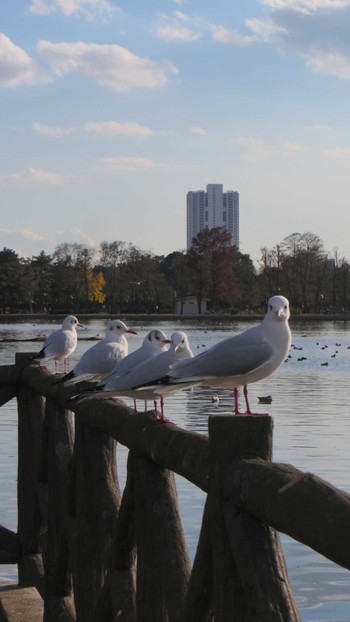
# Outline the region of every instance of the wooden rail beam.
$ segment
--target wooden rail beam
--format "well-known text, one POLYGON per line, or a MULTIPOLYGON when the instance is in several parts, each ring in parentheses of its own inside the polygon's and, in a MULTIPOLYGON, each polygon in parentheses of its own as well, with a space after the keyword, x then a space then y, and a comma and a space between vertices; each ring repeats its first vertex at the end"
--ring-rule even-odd
MULTIPOLYGON (((350 521, 350 496, 317 476, 307 474, 289 465, 270 463, 255 458, 251 459, 242 456, 235 459, 227 467, 225 483, 225 495, 237 507, 251 514, 259 520, 311 547, 336 563, 350 569, 349 525, 350 521)), ((152 413, 134 414, 122 401, 110 402, 94 400, 82 403, 68 402, 71 392, 53 384, 55 378, 45 369, 30 365, 22 369, 22 378, 25 384, 43 395, 49 395, 63 405, 76 411, 78 420, 91 428, 109 434, 133 451, 156 462, 159 466, 170 469, 186 478, 207 493, 209 486, 209 443, 207 438, 201 435, 184 431, 171 424, 161 424, 154 419, 152 413)), ((252 426, 256 425, 257 417, 229 417, 233 420, 252 420, 252 426)))

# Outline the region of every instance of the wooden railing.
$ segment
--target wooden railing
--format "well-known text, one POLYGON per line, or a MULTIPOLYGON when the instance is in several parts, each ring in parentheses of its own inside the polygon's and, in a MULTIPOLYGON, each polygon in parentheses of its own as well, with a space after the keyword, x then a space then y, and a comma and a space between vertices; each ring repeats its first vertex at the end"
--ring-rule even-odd
POLYGON ((0 367, 0 406, 16 396, 18 403, 18 532, 14 533, 0 526, 0 563, 18 563, 19 585, 36 587, 44 600, 44 622, 227 622, 296 622, 300 619, 293 597, 278 535, 280 531, 309 546, 343 567, 350 569, 350 496, 314 475, 302 472, 290 465, 272 463, 271 459, 273 422, 269 416, 210 416, 208 436, 187 432, 175 425, 158 423, 152 413, 135 413, 122 402, 96 400, 79 403, 68 401, 72 391, 54 383, 56 377, 29 359, 29 353, 16 355, 16 365, 0 367), (174 473, 181 475, 207 493, 197 551, 191 568, 178 507, 174 473), (119 487, 116 460, 116 442, 129 448, 126 483, 122 495, 119 487))

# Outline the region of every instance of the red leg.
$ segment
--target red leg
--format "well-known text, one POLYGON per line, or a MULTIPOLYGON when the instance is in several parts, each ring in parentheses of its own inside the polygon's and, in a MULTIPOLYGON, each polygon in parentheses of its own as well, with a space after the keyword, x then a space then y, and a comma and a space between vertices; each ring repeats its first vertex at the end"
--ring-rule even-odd
POLYGON ((238 389, 236 386, 234 389, 234 413, 235 415, 239 415, 240 414, 239 410, 238 399, 238 389))
POLYGON ((248 397, 248 392, 247 385, 244 385, 243 390, 246 406, 246 414, 251 415, 252 413, 250 409, 250 407, 248 397))

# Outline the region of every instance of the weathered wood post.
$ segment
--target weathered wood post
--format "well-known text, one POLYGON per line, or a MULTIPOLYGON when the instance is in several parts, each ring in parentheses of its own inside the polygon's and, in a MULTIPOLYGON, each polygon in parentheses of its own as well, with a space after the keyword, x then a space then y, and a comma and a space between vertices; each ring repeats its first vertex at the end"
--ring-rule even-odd
POLYGON ((178 509, 176 488, 174 474, 166 469, 159 468, 152 460, 138 456, 133 456, 135 481, 136 530, 137 538, 137 588, 136 597, 138 622, 183 622, 182 611, 187 590, 190 572, 190 564, 178 509))
POLYGON ((127 464, 127 477, 120 506, 111 554, 111 562, 99 603, 95 622, 112 622, 116 619, 120 622, 136 622, 136 551, 134 474, 132 452, 129 452, 127 464))
MULTIPOLYGON (((34 584, 32 571, 42 578, 42 566, 40 554, 42 549, 41 540, 45 537, 47 505, 44 488, 38 479, 38 471, 40 459, 41 443, 44 420, 45 398, 39 395, 33 390, 21 384, 17 394, 18 408, 18 482, 17 486, 18 504, 18 534, 22 549, 22 556, 18 563, 19 583, 26 586, 34 584), (32 568, 28 572, 28 563, 32 568)), ((30 364, 35 366, 39 364, 29 359, 36 353, 16 353, 16 365, 23 367, 30 364)))
POLYGON ((227 479, 229 471, 231 479, 233 472, 238 487, 241 483, 240 476, 240 461, 247 459, 271 461, 273 423, 271 417, 264 416, 209 416, 209 439, 212 452, 212 461, 209 493, 211 502, 213 537, 213 564, 214 572, 213 607, 215 619, 225 622, 234 618, 246 622, 301 622, 294 602, 278 534, 274 530, 242 511, 237 502, 232 500, 227 492, 232 485, 232 481, 227 479), (232 571, 232 582, 228 580, 226 572, 232 571))
POLYGON ((74 475, 76 539, 73 574, 74 595, 77 618, 77 622, 95 622, 95 611, 101 595, 110 558, 110 551, 120 503, 120 493, 117 475, 116 460, 116 441, 107 434, 90 429, 79 421, 79 414, 75 417, 74 475))
POLYGON ((71 576, 69 564, 69 546, 71 538, 68 510, 69 470, 73 452, 74 432, 71 412, 61 407, 50 398, 47 398, 45 411, 47 432, 44 436, 46 441, 46 482, 48 486, 48 532, 47 545, 44 558, 45 574, 45 595, 44 622, 49 622, 57 617, 64 622, 74 620, 75 616, 73 607, 69 600, 65 598, 71 593, 71 576))

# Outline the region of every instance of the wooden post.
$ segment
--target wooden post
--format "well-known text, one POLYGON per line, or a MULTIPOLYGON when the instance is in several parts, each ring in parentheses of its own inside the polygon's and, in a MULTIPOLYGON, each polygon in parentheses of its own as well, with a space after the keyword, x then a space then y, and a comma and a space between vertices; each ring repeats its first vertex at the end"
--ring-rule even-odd
POLYGON ((46 587, 45 592, 44 622, 50 622, 53 618, 53 612, 61 611, 61 617, 62 621, 74 619, 72 607, 68 600, 64 602, 64 597, 71 593, 71 576, 69 570, 68 529, 69 531, 68 510, 69 468, 73 450, 73 436, 72 413, 60 407, 48 397, 45 408, 47 431, 47 473, 48 495, 48 535, 47 546, 44 558, 46 587), (60 576, 56 573, 59 566, 60 576))
POLYGON ((187 590, 190 570, 190 565, 177 506, 177 498, 175 482, 173 473, 159 467, 150 460, 134 456, 137 551, 137 622, 183 622, 182 611, 187 590))
POLYGON ((211 622, 212 618, 212 608, 211 608, 213 588, 213 556, 211 532, 211 518, 208 497, 204 509, 200 534, 190 579, 188 590, 184 606, 184 613, 183 618, 184 622, 211 622))
POLYGON ((104 588, 99 603, 95 622, 113 622, 117 616, 118 622, 136 622, 136 549, 134 479, 132 455, 130 451, 127 463, 127 477, 118 516, 111 558, 111 565, 108 572, 104 588))
MULTIPOLYGON (((241 511, 225 493, 227 482, 227 473, 232 477, 237 472, 239 482, 240 461, 247 457, 271 461, 272 435, 273 420, 267 416, 211 416, 209 420, 209 436, 213 459, 211 483, 214 495, 219 490, 221 499, 217 498, 218 506, 215 513, 218 517, 221 531, 220 538, 226 537, 225 546, 221 538, 221 553, 218 557, 215 578, 219 577, 218 584, 214 590, 217 596, 214 600, 214 613, 220 621, 233 619, 226 616, 225 600, 231 596, 222 594, 222 574, 220 570, 222 554, 230 548, 232 556, 231 562, 236 573, 235 580, 239 582, 241 595, 239 602, 232 603, 232 613, 242 622, 296 622, 300 620, 290 587, 283 555, 278 536, 274 530, 241 511)), ((215 552, 219 547, 213 547, 215 552)))
MULTIPOLYGON (((46 501, 43 487, 38 480, 38 471, 44 418, 45 398, 25 386, 21 385, 17 395, 18 405, 18 482, 17 486, 18 504, 18 534, 20 541, 23 555, 34 555, 41 552, 40 538, 45 528, 46 501)), ((24 586, 34 585, 21 560, 18 565, 19 583, 24 586)), ((32 354, 28 353, 16 353, 16 365, 24 366, 32 354)), ((32 362, 33 366, 37 364, 32 362)))
POLYGON ((110 557, 110 549, 115 528, 120 501, 120 492, 117 478, 116 459, 116 441, 106 434, 94 431, 81 424, 77 415, 75 423, 74 471, 76 480, 74 488, 76 497, 76 543, 73 575, 74 595, 77 618, 77 622, 93 622, 96 609, 103 587, 110 557))

